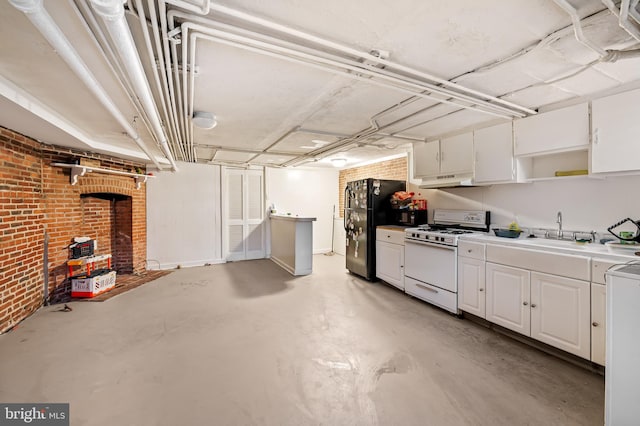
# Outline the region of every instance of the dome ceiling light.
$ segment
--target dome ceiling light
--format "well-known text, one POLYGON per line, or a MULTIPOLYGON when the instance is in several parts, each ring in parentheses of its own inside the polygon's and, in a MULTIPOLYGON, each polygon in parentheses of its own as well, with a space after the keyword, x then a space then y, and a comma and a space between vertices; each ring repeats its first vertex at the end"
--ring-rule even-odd
POLYGON ((217 126, 217 122, 216 118, 213 113, 200 111, 196 111, 193 115, 192 120, 193 124, 197 127, 204 129, 211 129, 217 126))

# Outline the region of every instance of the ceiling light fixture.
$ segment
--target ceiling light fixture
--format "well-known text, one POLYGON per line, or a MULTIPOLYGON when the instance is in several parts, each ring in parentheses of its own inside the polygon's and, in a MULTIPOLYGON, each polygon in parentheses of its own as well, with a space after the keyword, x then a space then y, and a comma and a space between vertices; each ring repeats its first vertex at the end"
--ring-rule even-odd
POLYGON ((193 115, 192 121, 195 126, 204 129, 212 129, 217 125, 217 121, 215 115, 209 112, 197 111, 193 115))
POLYGON ((343 158, 335 158, 331 160, 331 161, 334 167, 340 168, 341 167, 345 166, 347 162, 347 159, 343 158))

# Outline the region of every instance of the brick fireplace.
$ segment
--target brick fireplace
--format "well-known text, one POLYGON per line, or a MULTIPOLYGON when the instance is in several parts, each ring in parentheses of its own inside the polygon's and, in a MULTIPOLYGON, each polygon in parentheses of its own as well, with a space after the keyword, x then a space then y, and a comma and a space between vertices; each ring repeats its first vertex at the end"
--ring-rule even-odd
POLYGON ((139 190, 131 177, 104 174, 93 172, 80 177, 76 185, 70 185, 70 170, 56 166, 52 163, 75 163, 79 161, 90 161, 93 167, 129 172, 145 166, 141 164, 43 144, 0 126, 0 332, 6 331, 44 303, 45 273, 48 280, 48 292, 51 301, 67 299, 70 293, 70 281, 67 275, 68 246, 74 237, 87 236, 97 240, 97 254, 111 253, 113 257, 112 266, 121 274, 144 271, 146 267, 146 190, 144 183, 139 190), (44 264, 45 235, 48 236, 48 263, 44 264))

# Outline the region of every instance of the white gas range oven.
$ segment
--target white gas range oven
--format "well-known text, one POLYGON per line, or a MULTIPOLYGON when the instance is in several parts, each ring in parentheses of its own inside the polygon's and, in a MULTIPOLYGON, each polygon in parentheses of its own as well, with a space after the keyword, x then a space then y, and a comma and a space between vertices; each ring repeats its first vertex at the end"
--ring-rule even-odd
POLYGON ((454 314, 458 314, 457 293, 457 249, 459 237, 466 234, 475 233, 485 233, 489 231, 490 217, 490 212, 478 210, 434 210, 433 224, 405 229, 405 292, 420 299, 438 306, 454 314))

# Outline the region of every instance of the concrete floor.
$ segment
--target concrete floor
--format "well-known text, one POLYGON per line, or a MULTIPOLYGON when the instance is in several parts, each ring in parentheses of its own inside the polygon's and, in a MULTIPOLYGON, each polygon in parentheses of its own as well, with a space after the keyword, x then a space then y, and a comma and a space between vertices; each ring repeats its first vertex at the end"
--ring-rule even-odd
POLYGON ((294 278, 266 259, 180 270, 102 303, 71 303, 73 312, 59 312, 60 305, 43 308, 11 333, 0 336, 0 402, 70 402, 71 425, 318 425, 599 425, 603 423, 604 378, 465 320, 460 320, 381 283, 372 284, 345 273, 343 256, 314 256, 314 275, 294 278))

